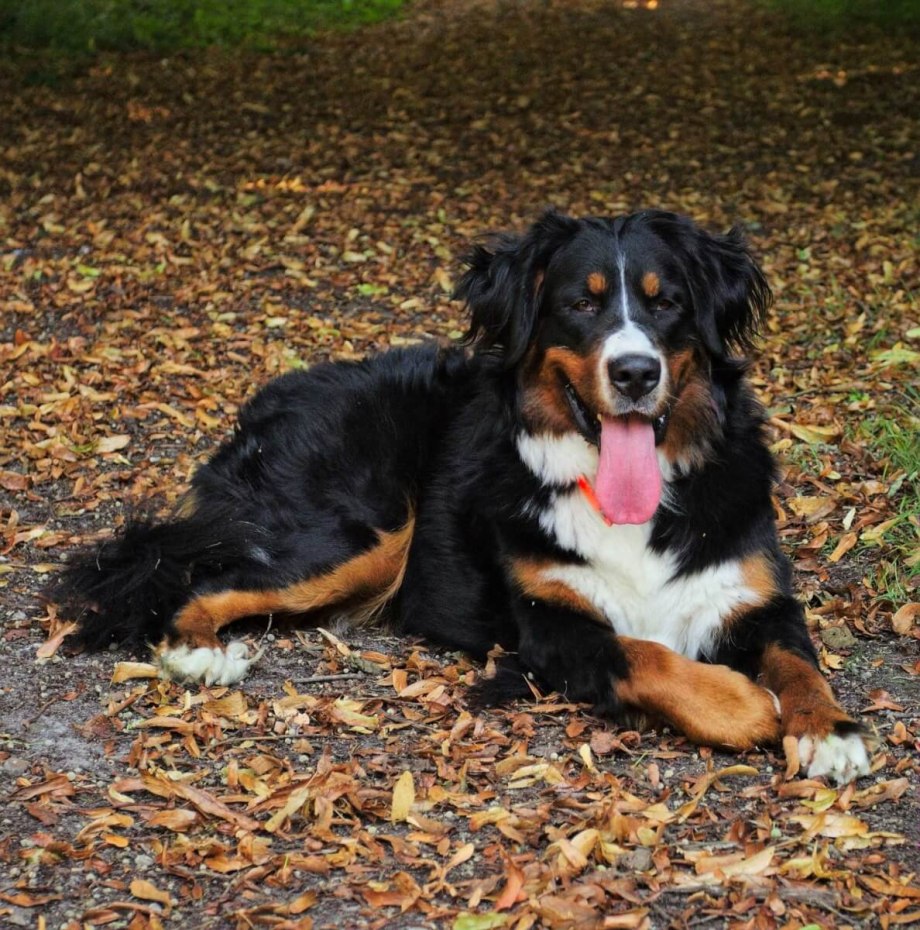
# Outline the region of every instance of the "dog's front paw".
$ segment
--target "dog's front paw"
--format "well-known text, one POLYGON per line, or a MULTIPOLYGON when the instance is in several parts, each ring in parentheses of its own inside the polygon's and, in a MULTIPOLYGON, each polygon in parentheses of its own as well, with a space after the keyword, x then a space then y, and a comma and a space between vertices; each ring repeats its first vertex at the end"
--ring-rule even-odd
POLYGON ((202 682, 206 685, 232 685, 242 680, 261 653, 251 656, 245 642, 233 641, 225 647, 191 647, 185 644, 162 648, 157 653, 156 658, 162 677, 179 682, 202 682))
POLYGON ((869 748, 864 734, 857 729, 851 727, 841 728, 836 732, 832 732, 822 737, 807 735, 798 738, 798 754, 800 763, 809 778, 824 776, 837 785, 844 785, 870 772, 870 761, 869 748))

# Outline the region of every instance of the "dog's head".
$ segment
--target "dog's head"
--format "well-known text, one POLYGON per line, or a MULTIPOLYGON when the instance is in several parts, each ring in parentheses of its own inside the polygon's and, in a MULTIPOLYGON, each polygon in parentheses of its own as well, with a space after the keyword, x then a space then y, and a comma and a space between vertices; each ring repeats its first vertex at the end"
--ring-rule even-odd
MULTIPOLYGON (((661 494, 661 477, 701 465, 720 426, 722 397, 712 371, 732 371, 734 353, 748 349, 770 301, 769 288, 736 229, 723 236, 708 234, 685 217, 661 211, 647 211, 613 219, 573 219, 549 212, 520 237, 504 236, 474 251, 457 291, 472 312, 468 339, 480 351, 498 354, 517 375, 523 440, 543 442, 539 456, 545 461, 547 444, 564 447, 590 471, 590 448, 596 458, 593 481, 602 512, 613 522, 644 522, 653 513, 661 494)), ((543 478, 572 480, 558 461, 543 478)))

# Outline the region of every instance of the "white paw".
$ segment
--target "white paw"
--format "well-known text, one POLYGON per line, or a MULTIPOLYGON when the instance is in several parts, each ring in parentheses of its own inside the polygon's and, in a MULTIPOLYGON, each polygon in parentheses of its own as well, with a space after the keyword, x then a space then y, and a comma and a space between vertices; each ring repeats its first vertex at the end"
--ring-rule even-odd
POLYGON ((805 768, 808 777, 816 777, 825 776, 837 785, 844 785, 861 776, 869 774, 870 768, 869 754, 863 737, 858 733, 851 733, 841 737, 833 733, 819 740, 805 735, 799 739, 798 750, 801 763, 805 768))
POLYGON ((241 641, 233 641, 224 648, 199 647, 194 649, 184 645, 171 649, 162 649, 156 657, 162 677, 181 682, 193 682, 200 681, 207 685, 231 685, 243 680, 251 665, 260 657, 261 651, 250 658, 248 646, 241 641))

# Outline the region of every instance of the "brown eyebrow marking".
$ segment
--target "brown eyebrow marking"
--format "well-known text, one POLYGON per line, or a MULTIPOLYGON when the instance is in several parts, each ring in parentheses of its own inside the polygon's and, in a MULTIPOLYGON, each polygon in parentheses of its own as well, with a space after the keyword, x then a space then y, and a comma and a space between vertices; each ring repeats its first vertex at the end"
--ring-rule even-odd
POLYGON ((587 285, 588 289, 592 294, 599 295, 604 293, 607 288, 607 280, 605 276, 602 272, 591 272, 587 278, 587 285))
POLYGON ((644 274, 641 282, 643 290, 647 297, 652 298, 658 295, 660 291, 660 280, 657 274, 653 271, 649 271, 644 274))

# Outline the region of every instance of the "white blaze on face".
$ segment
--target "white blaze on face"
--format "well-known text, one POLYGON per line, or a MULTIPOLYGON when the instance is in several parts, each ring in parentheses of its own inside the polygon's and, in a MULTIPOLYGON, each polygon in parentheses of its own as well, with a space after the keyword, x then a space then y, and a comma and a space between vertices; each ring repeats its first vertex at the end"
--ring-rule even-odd
POLYGON ((646 355, 658 359, 663 376, 653 398, 656 406, 667 389, 667 373, 666 360, 645 331, 638 326, 629 312, 629 303, 626 279, 626 256, 620 251, 617 256, 620 290, 620 305, 623 322, 621 327, 605 338, 600 357, 599 381, 613 410, 615 406, 614 390, 610 382, 608 372, 609 363, 615 359, 628 354, 646 355))

